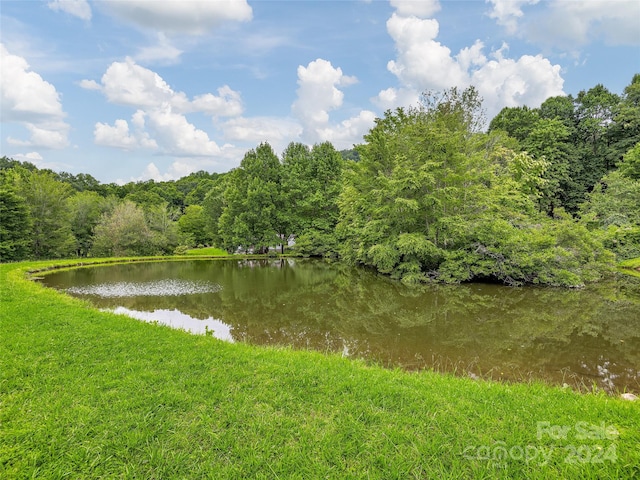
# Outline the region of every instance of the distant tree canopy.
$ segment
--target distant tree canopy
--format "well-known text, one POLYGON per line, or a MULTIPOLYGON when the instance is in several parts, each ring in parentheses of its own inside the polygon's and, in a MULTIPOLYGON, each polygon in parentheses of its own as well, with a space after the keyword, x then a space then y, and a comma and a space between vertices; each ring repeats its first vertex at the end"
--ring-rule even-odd
POLYGON ((201 245, 214 245, 230 251, 266 252, 278 245, 299 255, 334 257, 348 263, 366 265, 409 284, 433 281, 453 283, 474 280, 491 280, 513 285, 528 283, 573 286, 596 280, 610 270, 613 260, 640 256, 640 74, 636 74, 620 96, 599 85, 573 95, 550 97, 537 108, 513 107, 502 109, 485 130, 482 101, 474 87, 425 93, 416 107, 387 111, 354 149, 338 151, 328 142, 310 146, 293 142, 278 156, 267 142, 246 153, 239 167, 222 175, 200 171, 175 181, 102 184, 88 174, 58 173, 5 157, 0 158, 0 259, 4 261, 71 256, 168 254, 201 245))

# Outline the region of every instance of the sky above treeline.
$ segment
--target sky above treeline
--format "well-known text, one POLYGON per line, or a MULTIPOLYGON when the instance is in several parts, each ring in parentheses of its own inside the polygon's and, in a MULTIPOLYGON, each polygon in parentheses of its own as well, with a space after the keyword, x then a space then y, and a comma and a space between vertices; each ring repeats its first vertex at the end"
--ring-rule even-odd
POLYGON ((482 96, 489 121, 503 106, 537 106, 550 96, 579 93, 601 83, 618 95, 640 69, 640 3, 636 0, 554 0, 392 1, 111 0, 0 0, 0 77, 2 125, 0 154, 58 171, 90 174, 103 183, 176 179, 198 170, 221 173, 238 166, 247 151, 266 141, 279 153, 293 140, 311 145, 328 140, 339 150, 357 145, 385 110, 417 104, 421 92, 474 85, 482 96))

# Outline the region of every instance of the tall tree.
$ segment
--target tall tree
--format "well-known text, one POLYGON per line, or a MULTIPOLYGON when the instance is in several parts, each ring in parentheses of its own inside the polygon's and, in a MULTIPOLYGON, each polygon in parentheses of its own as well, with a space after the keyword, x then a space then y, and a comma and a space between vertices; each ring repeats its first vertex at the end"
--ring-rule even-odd
MULTIPOLYGON (((365 137, 365 143, 359 149, 361 161, 349 163, 340 200, 340 220, 337 230, 344 240, 340 250, 344 260, 372 266, 408 283, 437 279, 446 282, 458 282, 481 278, 499 280, 508 284, 541 283, 556 285, 576 285, 599 277, 609 261, 601 245, 582 227, 558 210, 556 220, 536 213, 533 200, 543 192, 547 182, 544 176, 549 165, 545 155, 558 157, 561 152, 544 151, 538 159, 510 148, 514 141, 499 133, 485 134, 477 131, 479 103, 474 100, 473 91, 460 93, 453 91, 417 108, 386 113, 365 137)), ((561 121, 538 122, 534 138, 547 139, 562 134, 565 128, 561 121)))
POLYGON ((32 224, 27 205, 23 198, 16 194, 16 192, 7 185, 0 184, 0 262, 23 260, 29 256, 31 244, 30 240, 32 224))
POLYGON ((75 252, 77 256, 84 257, 88 256, 90 250, 93 244, 94 229, 99 222, 102 214, 108 210, 109 202, 94 191, 89 190, 85 190, 77 193, 68 199, 68 206, 70 214, 71 228, 73 234, 75 238, 75 252))
POLYGON ((73 190, 68 184, 57 181, 52 173, 37 171, 20 178, 18 185, 18 191, 27 203, 32 221, 32 253, 37 258, 46 258, 65 257, 74 251, 75 241, 71 230, 70 215, 67 205, 67 201, 73 190))
POLYGON ((232 250, 239 246, 246 248, 251 247, 262 250, 288 236, 288 232, 282 231, 283 225, 279 218, 282 205, 281 184, 281 165, 270 144, 262 143, 254 150, 249 151, 244 157, 239 168, 233 171, 224 195, 225 208, 219 219, 219 228, 225 249, 232 250))
POLYGON ((489 131, 504 130, 509 136, 523 142, 530 134, 540 117, 539 112, 526 106, 520 107, 504 107, 491 121, 489 127, 489 131))
POLYGON ((186 207, 183 215, 178 220, 178 226, 181 237, 181 245, 194 246, 207 244, 209 241, 209 237, 207 233, 206 226, 205 216, 203 207, 199 205, 191 205, 186 207))
POLYGON ((640 141, 640 73, 635 74, 630 84, 625 87, 622 99, 614 111, 614 120, 607 130, 608 138, 611 147, 608 162, 609 165, 616 165, 621 162, 624 155, 640 141))
POLYGON ((146 222, 144 211, 133 202, 126 200, 116 206, 111 213, 104 214, 95 229, 95 236, 92 251, 93 256, 119 256, 146 255, 154 253, 153 235, 146 222))
MULTIPOLYGON (((335 251, 336 247, 335 227, 338 219, 338 207, 337 200, 341 187, 341 178, 344 161, 342 156, 330 143, 326 142, 314 146, 311 150, 305 145, 298 143, 291 143, 283 153, 282 193, 283 205, 281 220, 286 225, 282 230, 296 235, 296 250, 301 253, 311 255, 328 255, 335 251)), ((283 245, 288 238, 283 238, 283 245)))

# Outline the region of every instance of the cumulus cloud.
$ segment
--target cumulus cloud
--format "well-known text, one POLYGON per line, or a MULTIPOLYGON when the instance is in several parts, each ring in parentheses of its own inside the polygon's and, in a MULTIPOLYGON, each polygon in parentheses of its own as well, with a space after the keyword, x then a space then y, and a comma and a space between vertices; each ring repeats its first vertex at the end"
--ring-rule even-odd
POLYGON ((252 9, 245 0, 182 0, 158 1, 152 0, 104 1, 104 10, 119 18, 142 28, 172 34, 201 35, 226 22, 244 22, 252 19, 252 9))
POLYGON ((280 150, 290 142, 295 140, 300 137, 303 129, 299 122, 292 119, 272 117, 257 117, 245 118, 241 117, 231 119, 221 125, 226 139, 251 143, 259 143, 265 141, 269 141, 275 150, 280 150))
POLYGON ((361 143, 363 135, 373 127, 376 116, 374 112, 367 110, 363 110, 357 115, 348 119, 344 120, 337 125, 318 129, 319 137, 324 141, 330 141, 338 150, 352 148, 354 144, 361 143))
POLYGON ((79 82, 79 86, 84 89, 91 90, 100 90, 103 88, 97 82, 93 80, 84 79, 79 82))
POLYGON ((159 33, 157 36, 157 42, 153 45, 142 47, 135 56, 136 60, 142 63, 149 64, 155 64, 170 65, 178 62, 183 51, 173 46, 165 34, 159 33))
POLYGON ((62 11, 86 21, 91 20, 92 14, 91 8, 86 0, 53 0, 48 3, 49 8, 56 11, 62 11))
POLYGON ((12 138, 7 139, 12 145, 30 146, 48 148, 61 148, 68 145, 67 137, 69 126, 64 120, 65 115, 63 111, 59 93, 53 85, 42 78, 38 73, 31 71, 28 63, 24 58, 10 54, 4 45, 0 43, 0 60, 2 64, 2 74, 0 80, 1 101, 0 105, 1 117, 2 122, 13 122, 21 124, 31 133, 29 141, 12 138))
POLYGON ((389 61, 387 67, 389 71, 398 77, 405 86, 419 89, 422 85, 427 84, 429 88, 442 89, 455 85, 460 85, 465 83, 466 72, 451 54, 451 50, 435 40, 439 32, 439 22, 434 19, 420 19, 416 17, 404 17, 394 13, 387 22, 387 31, 394 40, 398 55, 396 60, 389 61))
POLYGON ((148 133, 144 131, 144 119, 139 115, 144 113, 139 111, 132 117, 132 123, 136 128, 135 132, 130 131, 128 122, 123 119, 117 119, 113 126, 99 122, 95 124, 94 135, 94 141, 96 145, 119 148, 126 150, 131 150, 139 147, 153 149, 158 147, 156 141, 150 138, 148 133))
POLYGON ((485 55, 483 42, 477 41, 471 46, 463 48, 455 55, 449 48, 437 41, 440 24, 434 19, 421 19, 414 16, 407 17, 394 13, 387 23, 387 29, 395 44, 397 55, 395 60, 388 61, 388 70, 400 80, 400 87, 381 91, 375 101, 379 105, 390 108, 393 102, 402 102, 418 97, 419 93, 426 90, 442 90, 455 86, 463 89, 473 84, 485 100, 484 106, 490 119, 505 106, 525 105, 536 107, 548 97, 564 94, 560 65, 554 65, 541 55, 525 55, 517 59, 507 58, 508 47, 505 43, 502 48, 490 55, 491 60, 485 55))
POLYGON ((181 113, 201 112, 213 116, 236 116, 242 113, 243 109, 240 93, 225 85, 217 89, 218 95, 208 93, 196 96, 191 101, 185 93, 173 90, 160 75, 153 71, 137 64, 134 59, 128 57, 122 62, 114 62, 108 67, 99 84, 93 80, 82 80, 79 85, 85 89, 102 91, 109 102, 141 109, 154 109, 169 104, 174 112, 181 113))
POLYGON ((501 108, 506 106, 511 107, 525 105, 532 107, 537 107, 549 97, 563 94, 563 80, 560 74, 560 66, 551 64, 549 60, 540 55, 524 55, 516 60, 503 57, 501 51, 497 51, 493 60, 489 61, 472 73, 471 82, 483 96, 491 116, 495 115, 501 108))
POLYGON ((509 34, 515 34, 535 43, 557 49, 576 49, 593 42, 603 40, 606 44, 640 46, 640 34, 638 28, 640 16, 640 4, 635 0, 600 0, 578 1, 554 0, 540 3, 539 8, 526 14, 523 10, 525 6, 538 4, 540 0, 486 0, 493 5, 488 15, 495 19, 498 24, 504 26, 509 34))
POLYGON ((168 103, 174 108, 180 111, 189 111, 189 100, 183 92, 176 92, 155 72, 139 65, 131 58, 127 57, 124 62, 113 62, 102 77, 101 91, 105 94, 109 102, 121 105, 125 105, 140 108, 149 108, 156 107, 164 103, 168 103))
POLYGON ((404 87, 397 88, 391 87, 384 90, 380 91, 378 95, 371 100, 381 111, 392 110, 399 107, 416 106, 420 97, 420 93, 417 89, 413 89, 404 87))
POLYGON ((166 103, 157 108, 152 109, 147 112, 148 122, 148 127, 155 135, 155 139, 162 148, 164 152, 173 155, 182 156, 214 156, 220 154, 220 149, 218 145, 210 139, 207 133, 202 130, 196 128, 193 124, 189 123, 185 116, 179 113, 174 112, 170 104, 166 103))
POLYGON ((231 89, 229 86, 225 85, 217 89, 218 96, 209 93, 197 96, 192 100, 193 109, 215 117, 221 116, 230 117, 234 117, 243 113, 243 106, 240 93, 231 89))
POLYGON ((640 3, 635 0, 594 0, 579 2, 571 2, 555 0, 548 4, 548 8, 525 24, 524 33, 527 38, 538 43, 557 48, 577 48, 599 40, 612 45, 621 45, 640 46, 640 31, 638 26, 640 19, 640 3))
POLYGON ((421 18, 428 18, 441 9, 439 0, 390 0, 391 6, 395 8, 398 15, 405 16, 415 16, 421 18))
POLYGON ((18 160, 27 161, 36 164, 40 162, 44 159, 43 158, 41 154, 37 152, 28 152, 30 153, 22 154, 15 154, 11 156, 18 160))
POLYGON ((94 131, 94 142, 100 145, 126 149, 144 148, 157 149, 164 154, 180 156, 216 156, 221 154, 222 150, 216 142, 210 139, 208 133, 189 122, 185 114, 197 112, 215 117, 232 117, 240 115, 243 109, 240 93, 225 85, 217 89, 218 95, 208 93, 189 99, 185 93, 176 91, 157 73, 139 65, 131 57, 122 62, 113 62, 102 77, 100 83, 90 80, 82 80, 79 85, 85 89, 101 91, 110 103, 137 108, 131 119, 131 126, 126 120, 118 119, 112 124, 97 122, 94 131))
MULTIPOLYGON (((305 67, 301 65, 298 69, 298 81, 297 98, 292 106, 292 111, 295 117, 299 119, 303 128, 303 139, 310 143, 320 142, 330 140, 331 137, 338 138, 335 130, 341 127, 348 127, 353 134, 356 128, 364 128, 366 121, 370 116, 370 112, 364 113, 346 121, 343 126, 331 125, 329 112, 343 106, 344 93, 337 87, 344 87, 354 84, 358 80, 354 77, 344 75, 340 67, 334 68, 328 60, 318 59, 311 62, 305 67)), ((372 119, 363 132, 373 125, 372 119)))
POLYGON ((179 158, 171 163, 167 169, 162 174, 162 169, 153 162, 149 163, 138 177, 132 177, 128 180, 119 179, 115 182, 121 185, 130 182, 135 182, 151 180, 158 181, 167 181, 179 179, 200 170, 213 171, 221 173, 238 166, 242 157, 245 152, 230 146, 224 146, 220 156, 215 159, 207 158, 179 158))
POLYGON ((508 33, 512 34, 516 32, 518 27, 518 21, 524 14, 521 8, 525 5, 537 4, 540 0, 487 0, 487 2, 492 4, 493 8, 489 13, 490 17, 495 19, 498 24, 505 27, 508 33))

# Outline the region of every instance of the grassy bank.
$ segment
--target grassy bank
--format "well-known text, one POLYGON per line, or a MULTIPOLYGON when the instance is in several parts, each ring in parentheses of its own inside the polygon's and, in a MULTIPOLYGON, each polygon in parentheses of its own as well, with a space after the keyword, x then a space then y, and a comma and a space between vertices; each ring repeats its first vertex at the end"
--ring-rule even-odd
POLYGON ((538 384, 507 385, 441 375, 386 370, 335 356, 226 343, 211 337, 197 336, 93 309, 89 305, 24 279, 26 270, 56 266, 65 262, 0 264, 0 478, 235 478, 401 478, 574 478, 613 479, 636 478, 640 475, 640 402, 628 402, 601 394, 586 395, 538 384))
POLYGON ((206 247, 202 248, 196 248, 187 250, 186 255, 195 256, 226 256, 229 254, 224 250, 219 248, 213 247, 206 247))

